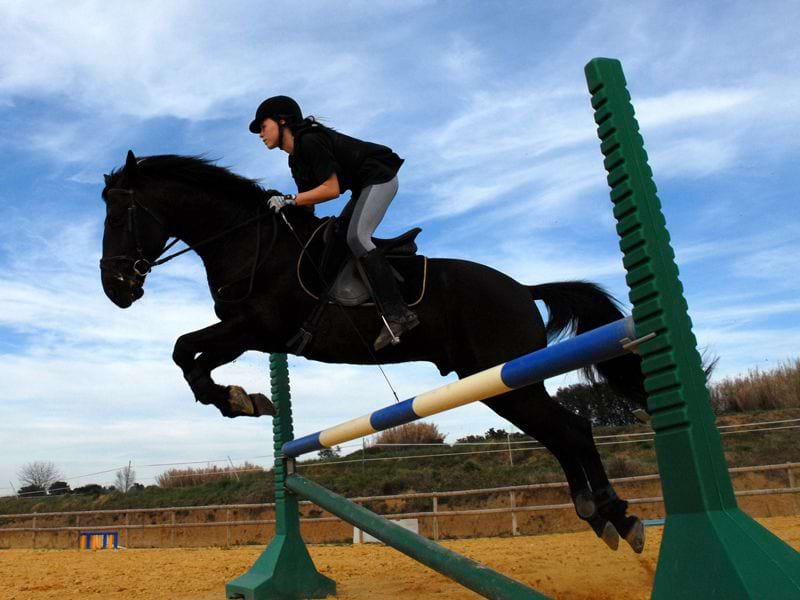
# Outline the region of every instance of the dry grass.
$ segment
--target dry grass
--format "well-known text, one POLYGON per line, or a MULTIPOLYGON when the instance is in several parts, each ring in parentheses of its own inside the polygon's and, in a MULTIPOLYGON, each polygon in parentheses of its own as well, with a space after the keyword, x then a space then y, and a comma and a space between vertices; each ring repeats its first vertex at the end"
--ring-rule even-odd
POLYGON ((800 407, 800 359, 795 359, 764 373, 758 369, 750 370, 746 376, 725 379, 710 387, 712 404, 717 412, 727 412, 732 411, 741 412, 800 407))
POLYGON ((197 468, 171 469, 157 476, 156 481, 161 488, 177 488, 190 487, 206 483, 219 481, 223 479, 235 479, 242 475, 255 472, 264 472, 264 468, 260 466, 246 462, 242 465, 222 467, 212 466, 197 468))
POLYGON ((375 441, 375 444, 400 444, 423 443, 443 443, 446 434, 440 433, 437 426, 433 423, 419 422, 415 422, 399 426, 385 431, 379 434, 375 441))

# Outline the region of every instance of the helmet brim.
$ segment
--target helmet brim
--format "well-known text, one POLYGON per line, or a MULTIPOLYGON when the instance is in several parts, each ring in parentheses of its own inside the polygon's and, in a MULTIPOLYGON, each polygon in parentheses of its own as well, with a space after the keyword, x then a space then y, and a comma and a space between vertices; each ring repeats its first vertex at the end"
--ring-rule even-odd
POLYGON ((258 119, 254 119, 250 124, 249 127, 249 131, 252 133, 256 134, 260 133, 261 128, 261 124, 263 121, 263 119, 259 121, 258 119))

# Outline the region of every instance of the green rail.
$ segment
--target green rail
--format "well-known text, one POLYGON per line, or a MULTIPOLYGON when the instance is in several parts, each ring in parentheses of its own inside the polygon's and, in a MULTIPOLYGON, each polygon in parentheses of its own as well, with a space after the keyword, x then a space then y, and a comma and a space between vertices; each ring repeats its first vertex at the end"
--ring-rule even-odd
POLYGON ((479 563, 450 550, 424 537, 412 532, 325 488, 296 474, 286 477, 286 487, 300 496, 309 500, 345 521, 354 525, 390 546, 486 598, 497 600, 527 600, 548 598, 534 590, 479 563))

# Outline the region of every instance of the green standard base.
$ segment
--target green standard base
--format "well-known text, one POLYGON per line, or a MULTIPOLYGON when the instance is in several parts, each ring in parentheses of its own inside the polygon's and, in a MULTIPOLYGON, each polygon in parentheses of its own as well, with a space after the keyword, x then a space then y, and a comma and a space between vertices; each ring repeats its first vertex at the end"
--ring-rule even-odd
POLYGON ((298 536, 276 535, 248 572, 228 583, 226 587, 226 597, 230 599, 255 600, 292 600, 316 598, 323 598, 336 595, 336 583, 317 571, 302 539, 298 536))
POLYGON ((652 597, 657 600, 669 600, 685 598, 723 598, 727 600, 771 598, 800 598, 800 554, 740 510, 735 508, 718 511, 667 515, 652 597))

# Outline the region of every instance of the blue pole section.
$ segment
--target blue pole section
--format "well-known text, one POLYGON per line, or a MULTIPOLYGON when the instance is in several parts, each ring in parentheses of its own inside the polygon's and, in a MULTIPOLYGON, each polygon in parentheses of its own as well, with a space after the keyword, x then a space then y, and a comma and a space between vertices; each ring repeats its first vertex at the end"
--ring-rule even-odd
POLYGON ((321 431, 285 443, 281 449, 286 457, 295 457, 363 437, 367 435, 474 402, 482 400, 586 366, 614 358, 628 352, 623 346, 636 337, 632 318, 628 317, 595 329, 546 348, 535 351, 518 358, 363 416, 321 431))

